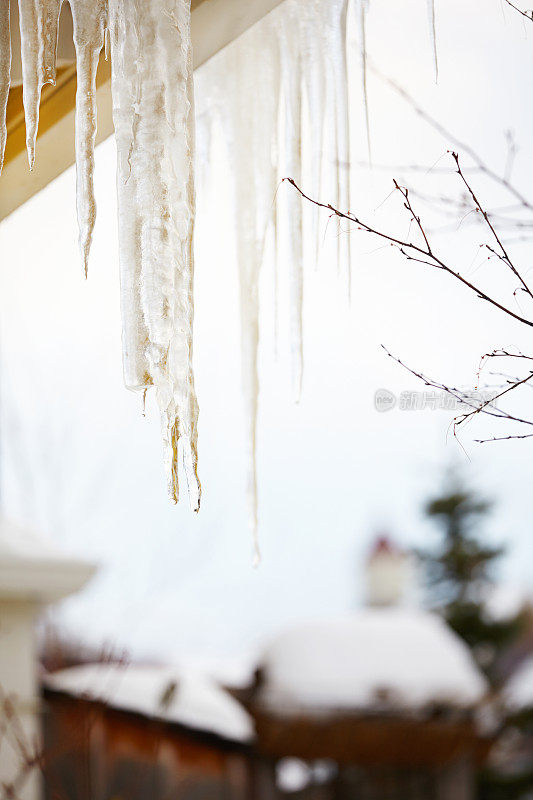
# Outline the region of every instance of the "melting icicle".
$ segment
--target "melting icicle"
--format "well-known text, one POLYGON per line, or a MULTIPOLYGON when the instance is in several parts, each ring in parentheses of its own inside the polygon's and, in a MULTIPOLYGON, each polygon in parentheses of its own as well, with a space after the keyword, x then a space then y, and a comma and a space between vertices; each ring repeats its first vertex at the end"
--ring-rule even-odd
POLYGON ((94 150, 97 124, 96 119, 96 76, 100 54, 103 47, 107 20, 107 0, 69 0, 72 11, 77 73, 76 114, 76 194, 80 249, 85 273, 87 278, 89 254, 96 217, 96 204, 94 194, 94 150))
POLYGON ((225 122, 228 127, 232 161, 238 160, 242 163, 236 173, 235 198, 237 253, 240 289, 242 382, 244 399, 247 473, 246 484, 249 523, 252 534, 255 565, 259 563, 256 450, 259 384, 258 373, 259 317, 259 280, 268 225, 272 218, 272 204, 276 189, 276 170, 272 158, 272 149, 276 133, 279 72, 276 58, 272 58, 272 48, 277 43, 270 28, 261 35, 261 31, 250 31, 242 45, 231 50, 229 69, 238 81, 225 114, 225 122), (263 48, 264 58, 254 57, 263 48), (263 87, 264 92, 256 92, 259 84, 263 87), (256 168, 257 164, 264 165, 260 172, 256 168))
POLYGON ((195 394, 192 366, 193 280, 192 238, 194 214, 192 72, 189 8, 188 0, 131 0, 125 9, 124 0, 109 0, 109 19, 111 46, 113 109, 118 155, 117 181, 118 191, 121 282, 123 317, 124 370, 127 387, 141 391, 153 384, 161 413, 170 495, 174 501, 178 501, 178 441, 181 449, 192 508, 199 510, 200 486, 197 475, 197 429, 198 407, 195 394))
MULTIPOLYGON (((95 97, 96 75, 99 55, 102 48, 106 16, 107 0, 69 0, 72 11, 77 62, 76 125, 77 199, 80 246, 86 275, 89 252, 96 213, 93 185, 94 161, 94 146, 96 131, 96 112, 95 97)), ((26 140, 30 169, 33 168, 39 117, 39 105, 42 86, 48 83, 56 83, 56 58, 59 16, 63 0, 19 0, 19 10, 23 80, 23 98, 26 122, 26 140)))
POLYGON ((0 174, 2 170, 6 141, 7 136, 6 119, 6 111, 10 85, 11 57, 10 16, 10 4, 5 0, 0 5, 0 174))
POLYGON ((130 155, 133 151, 133 144, 137 126, 141 95, 141 84, 140 77, 132 63, 128 63, 129 72, 121 65, 128 52, 140 58, 140 45, 134 24, 126 25, 126 19, 120 16, 120 8, 112 6, 110 10, 109 31, 111 49, 113 53, 112 72, 113 109, 117 150, 117 175, 119 254, 121 290, 123 366, 125 385, 130 389, 144 392, 152 383, 145 344, 150 340, 142 311, 140 294, 142 249, 141 245, 142 223, 141 209, 137 199, 138 192, 137 183, 138 170, 134 170, 130 155))
POLYGON ((41 73, 39 55, 40 43, 37 8, 33 0, 19 0, 19 16, 21 40, 21 54, 23 78, 23 101, 25 113, 26 135, 26 144, 30 169, 33 169, 35 158, 35 145, 38 126, 41 83, 41 73))
MULTIPOLYGON (((86 272, 96 212, 93 185, 96 120, 96 72, 100 54, 109 39, 112 58, 112 91, 117 153, 117 186, 125 385, 144 394, 153 385, 162 416, 170 495, 178 500, 178 449, 182 458, 193 509, 199 509, 200 487, 197 475, 197 406, 192 367, 193 283, 192 239, 194 218, 192 69, 189 0, 71 0, 78 79, 76 110, 77 205, 81 248, 86 272)), ((218 57, 218 71, 210 71, 207 91, 218 97, 218 112, 228 139, 233 166, 242 335, 242 367, 246 417, 249 513, 257 558, 257 529, 256 437, 258 408, 259 278, 268 227, 276 224, 287 242, 285 271, 290 275, 290 341, 296 397, 302 382, 303 217, 300 197, 292 189, 286 198, 287 218, 272 209, 279 177, 290 176, 300 184, 305 174, 311 174, 311 192, 318 197, 324 170, 334 164, 334 199, 341 208, 349 208, 349 152, 346 47, 346 0, 287 0, 218 57), (302 150, 303 92, 309 116, 312 165, 306 164, 302 150), (328 140, 334 152, 325 152, 325 126, 328 140)), ((28 160, 33 167, 42 85, 55 81, 58 22, 62 0, 18 0, 28 160)), ((5 145, 5 109, 9 83, 10 55, 8 3, 3 2, 0 23, 0 157, 5 145)), ((366 106, 366 64, 364 18, 367 0, 359 0, 365 101, 366 106)), ((339 259, 349 265, 349 236, 339 235, 339 259)), ((434 7, 429 5, 434 34, 434 7)))
POLYGON ((431 42, 433 53, 435 77, 435 82, 438 83, 438 58, 436 34, 435 4, 435 0, 427 0, 428 17, 430 33, 431 42))
POLYGON ((39 107, 42 85, 55 82, 55 59, 57 43, 57 30, 60 8, 62 0, 19 0, 19 17, 21 40, 21 53, 23 80, 23 103, 25 112, 26 132, 26 144, 30 169, 32 169, 35 161, 35 147, 39 118, 39 107))
MULTIPOLYGON (((297 185, 302 186, 302 83, 300 6, 290 0, 285 13, 280 20, 279 37, 281 76, 281 83, 284 96, 284 137, 283 148, 285 173, 296 181, 297 185)), ((295 191, 291 191, 286 198, 286 213, 284 229, 287 247, 287 268, 289 273, 290 309, 290 345, 292 366, 293 396, 296 402, 300 401, 303 372, 303 265, 302 204, 300 195, 295 191)))
MULTIPOLYGON (((161 410, 171 497, 178 500, 178 441, 181 450, 193 508, 199 508, 200 488, 197 476, 197 407, 192 369, 193 275, 192 240, 194 217, 192 71, 190 31, 190 5, 188 0, 110 0, 109 7, 112 28, 113 72, 112 86, 118 157, 119 236, 122 291, 124 364, 126 386, 142 390, 154 384, 161 410)), ((72 10, 77 67, 76 126, 77 204, 81 248, 86 273, 96 210, 93 185, 96 114, 95 92, 98 61, 105 40, 108 0, 69 0, 72 10)), ((19 0, 26 139, 30 169, 34 164, 41 89, 46 82, 54 82, 59 12, 62 0, 19 0)), ((1 37, 2 92, 6 93, 7 46, 10 38, 1 37)))

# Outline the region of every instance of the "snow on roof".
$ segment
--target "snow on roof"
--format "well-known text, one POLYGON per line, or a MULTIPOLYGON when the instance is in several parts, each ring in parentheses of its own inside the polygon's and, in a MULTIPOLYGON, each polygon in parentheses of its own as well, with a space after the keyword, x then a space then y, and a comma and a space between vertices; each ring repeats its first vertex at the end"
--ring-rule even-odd
POLYGON ((88 664, 60 671, 45 677, 45 684, 48 688, 77 696, 101 701, 115 708, 130 711, 184 725, 194 729, 209 732, 234 741, 247 742, 254 737, 254 729, 252 719, 239 702, 213 681, 203 676, 184 673, 171 668, 140 665, 102 664, 88 664))
POLYGON ((503 695, 505 704, 509 710, 516 711, 533 707, 533 657, 530 657, 522 664, 509 681, 505 687, 503 695))
POLYGON ((432 614, 396 608, 392 609, 366 609, 346 617, 302 624, 279 635, 265 651, 262 663, 265 675, 264 702, 276 707, 303 706, 318 708, 375 708, 376 704, 396 707, 419 708, 432 703, 444 703, 454 707, 472 707, 480 701, 486 690, 486 683, 465 645, 440 618, 432 614))

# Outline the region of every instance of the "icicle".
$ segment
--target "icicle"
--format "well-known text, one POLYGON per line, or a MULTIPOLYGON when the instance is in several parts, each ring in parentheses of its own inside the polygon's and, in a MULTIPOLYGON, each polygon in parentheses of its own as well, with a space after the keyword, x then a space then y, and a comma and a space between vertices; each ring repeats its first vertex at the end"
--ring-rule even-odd
MULTIPOLYGON (((350 160, 347 71, 346 32, 347 4, 345 0, 330 0, 330 13, 328 51, 332 64, 331 75, 334 104, 334 119, 336 186, 336 207, 342 210, 348 210, 350 206, 349 185, 349 168, 350 160)), ((350 296, 351 288, 350 251, 350 237, 348 232, 343 230, 341 220, 336 218, 337 228, 337 252, 339 269, 344 266, 346 274, 348 292, 350 296)))
POLYGON ((241 316, 241 354, 245 420, 248 514, 254 549, 254 564, 259 564, 256 449, 259 383, 258 372, 259 318, 259 280, 267 228, 272 219, 272 207, 276 190, 276 170, 272 158, 272 149, 276 136, 279 87, 279 70, 277 66, 277 43, 272 29, 251 31, 234 53, 235 58, 230 68, 237 81, 225 117, 232 146, 232 158, 242 163, 236 173, 235 204, 241 316), (264 91, 256 92, 260 82, 264 91), (262 164, 262 170, 257 170, 257 164, 262 164))
POLYGON ((438 57, 436 35, 435 5, 435 0, 427 0, 428 17, 430 33, 430 36, 433 53, 435 76, 435 83, 438 83, 438 57))
MULTIPOLYGON (((302 82, 300 5, 292 0, 288 0, 289 3, 279 25, 279 38, 282 92, 284 96, 284 170, 286 175, 292 178, 300 187, 302 182, 301 140, 302 136, 302 82)), ((303 275, 302 204, 300 195, 295 191, 291 191, 286 198, 286 216, 282 230, 285 234, 287 249, 290 295, 289 304, 290 312, 290 344, 292 367, 293 395, 296 402, 300 401, 303 372, 303 325, 302 320, 303 298, 303 275)))
POLYGON ((76 117, 76 194, 80 249, 82 256, 85 274, 87 278, 89 254, 96 217, 96 204, 94 196, 94 150, 97 124, 96 119, 96 76, 100 53, 103 47, 107 17, 107 0, 69 0, 72 10, 77 72, 76 117))
MULTIPOLYGON (((205 107, 199 117, 199 125, 216 127, 219 122, 222 128, 234 179, 233 190, 233 207, 239 287, 241 334, 241 365, 244 413, 246 488, 248 520, 252 535, 255 565, 259 562, 257 481, 256 472, 256 442, 258 409, 259 281, 267 232, 274 218, 277 183, 277 135, 280 86, 279 45, 275 21, 268 18, 245 33, 239 41, 217 55, 213 62, 197 74, 197 95, 202 98, 205 107)), ((202 139, 209 138, 209 132, 202 132, 202 139)))
POLYGON ((40 78, 41 72, 39 65, 39 33, 37 9, 33 0, 19 0, 19 16, 21 40, 21 52, 23 79, 23 101, 25 113, 26 133, 26 144, 30 169, 33 169, 35 158, 35 147, 38 125, 41 82, 40 78))
POLYGON ((198 411, 192 369, 193 273, 192 242, 194 214, 192 72, 189 8, 188 0, 129 0, 109 0, 109 19, 111 46, 113 109, 118 155, 117 185, 118 189, 121 282, 123 322, 124 372, 128 387, 141 391, 153 384, 161 412, 170 494, 174 501, 178 501, 178 445, 179 439, 192 508, 199 510, 200 486, 197 475, 197 425, 198 411))
POLYGON ((10 14, 10 5, 8 1, 4 0, 0 5, 0 174, 2 170, 7 135, 6 120, 6 111, 10 85, 11 59, 10 14))
POLYGON ((57 29, 61 0, 19 0, 19 16, 21 40, 21 53, 23 80, 23 98, 26 126, 26 144, 30 169, 32 169, 35 161, 35 147, 39 118, 39 107, 42 85, 55 81, 55 57, 57 42, 57 29))
POLYGON ((251 270, 247 270, 242 258, 243 254, 251 243, 243 242, 240 251, 240 286, 242 382, 245 408, 246 476, 246 492, 248 508, 248 521, 252 536, 254 564, 259 564, 260 554, 258 539, 258 513, 256 451, 259 385, 257 363, 259 336, 258 315, 259 311, 258 296, 258 272, 254 269, 255 263, 251 263, 251 270))
MULTIPOLYGON (((311 179, 310 191, 312 196, 318 199, 321 195, 321 182, 322 178, 324 135, 325 81, 325 73, 322 67, 322 44, 321 37, 315 34, 317 19, 321 19, 324 14, 324 4, 319 0, 310 0, 303 9, 302 20, 303 29, 302 44, 302 74, 304 86, 307 96, 309 117, 312 121, 311 128, 311 146, 312 150, 311 179)), ((315 241, 314 249, 315 269, 318 265, 318 255, 321 236, 320 227, 320 209, 314 205, 310 208, 315 241)))
POLYGON ((367 86, 367 56, 366 33, 366 15, 368 8, 368 0, 359 0, 359 20, 361 43, 361 66, 362 84, 364 108, 367 141, 368 159, 370 164, 372 161, 370 125, 369 116, 368 88, 367 86))
POLYGON ((119 253, 122 316, 122 337, 124 381, 127 388, 143 392, 152 382, 145 345, 149 340, 142 310, 140 293, 142 248, 141 249, 142 216, 137 197, 137 171, 132 168, 131 154, 137 125, 141 92, 140 74, 134 69, 132 63, 127 64, 130 71, 126 74, 121 62, 128 52, 140 57, 139 43, 134 25, 126 25, 126 19, 113 5, 110 10, 109 28, 110 48, 114 55, 112 59, 113 110, 117 151, 117 177, 119 253), (120 51, 120 46, 124 51, 123 57, 120 51))

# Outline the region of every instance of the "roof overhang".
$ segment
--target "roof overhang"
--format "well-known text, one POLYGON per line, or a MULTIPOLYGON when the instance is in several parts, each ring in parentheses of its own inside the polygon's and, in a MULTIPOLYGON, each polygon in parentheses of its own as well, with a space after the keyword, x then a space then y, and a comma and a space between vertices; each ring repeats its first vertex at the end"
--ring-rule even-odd
MULTIPOLYGON (((33 172, 29 172, 26 153, 24 116, 22 102, 20 54, 20 41, 16 0, 10 0, 12 12, 12 42, 13 46, 12 85, 8 101, 7 118, 8 136, 3 170, 0 180, 0 220, 6 217, 74 163, 75 159, 74 133, 76 77, 70 8, 65 2, 62 12, 58 50, 58 71, 56 85, 43 87, 41 103, 36 163, 33 172)), ((195 69, 201 65, 276 7, 283 0, 192 0, 191 22, 195 69)), ((101 143, 113 133, 112 109, 110 82, 111 73, 110 64, 102 56, 98 71, 97 88, 98 128, 96 143, 101 143)))

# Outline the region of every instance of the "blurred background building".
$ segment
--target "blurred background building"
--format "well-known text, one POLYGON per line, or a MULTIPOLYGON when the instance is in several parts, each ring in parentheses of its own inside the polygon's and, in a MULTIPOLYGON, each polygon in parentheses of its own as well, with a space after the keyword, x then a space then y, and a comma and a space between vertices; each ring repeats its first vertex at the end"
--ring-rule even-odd
POLYGON ((407 606, 407 556, 388 538, 380 536, 372 549, 367 564, 368 605, 352 614, 309 621, 282 631, 265 645, 248 680, 236 687, 164 667, 107 663, 84 665, 60 670, 45 678, 47 750, 51 754, 46 782, 50 799, 60 795, 87 800, 95 796, 144 798, 149 785, 151 797, 265 799, 286 797, 339 800, 343 798, 471 800, 477 796, 477 772, 492 744, 496 726, 484 705, 489 701, 487 683, 464 642, 436 614, 407 606))

